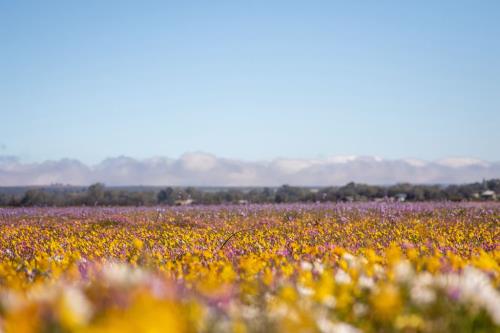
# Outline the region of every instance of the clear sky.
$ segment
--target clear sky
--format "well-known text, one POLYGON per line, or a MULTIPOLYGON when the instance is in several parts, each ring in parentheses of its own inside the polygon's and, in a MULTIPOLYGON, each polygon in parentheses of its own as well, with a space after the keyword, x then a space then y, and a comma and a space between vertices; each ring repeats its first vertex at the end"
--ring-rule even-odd
POLYGON ((311 158, 333 155, 374 155, 386 158, 416 158, 430 160, 451 156, 464 156, 493 161, 500 160, 500 1, 375 1, 129 1, 0 1, 0 155, 13 155, 29 162, 68 157, 94 164, 110 156, 126 155, 136 158, 159 156, 177 157, 188 151, 203 151, 230 158, 260 160, 280 157, 311 158))

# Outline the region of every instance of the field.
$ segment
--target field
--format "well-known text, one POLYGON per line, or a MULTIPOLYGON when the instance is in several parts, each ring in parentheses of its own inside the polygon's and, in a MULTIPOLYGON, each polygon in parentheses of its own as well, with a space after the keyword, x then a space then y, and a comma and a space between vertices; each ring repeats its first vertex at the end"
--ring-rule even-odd
POLYGON ((435 203, 409 204, 385 203, 356 204, 264 205, 161 208, 56 208, 0 209, 0 332, 333 332, 494 332, 500 330, 500 205, 435 203))

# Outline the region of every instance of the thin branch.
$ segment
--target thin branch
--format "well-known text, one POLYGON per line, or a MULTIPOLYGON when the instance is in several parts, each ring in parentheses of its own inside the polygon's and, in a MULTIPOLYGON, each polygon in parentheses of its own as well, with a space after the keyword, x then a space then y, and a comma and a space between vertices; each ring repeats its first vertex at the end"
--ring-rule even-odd
POLYGON ((219 248, 218 250, 220 251, 231 239, 239 233, 247 231, 251 231, 255 229, 256 228, 249 228, 247 229, 243 229, 233 232, 223 243, 219 248))

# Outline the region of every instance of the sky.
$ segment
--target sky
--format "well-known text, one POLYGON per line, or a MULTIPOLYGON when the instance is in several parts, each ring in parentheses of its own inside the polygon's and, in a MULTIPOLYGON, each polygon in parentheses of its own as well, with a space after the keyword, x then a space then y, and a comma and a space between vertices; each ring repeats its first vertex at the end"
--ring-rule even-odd
POLYGON ((500 119, 500 1, 420 1, 416 2, 384 1, 284 1, 21 1, 0 1, 0 173, 4 172, 4 184, 13 182, 12 168, 41 168, 46 161, 74 160, 95 170, 107 160, 125 156, 141 163, 152 158, 164 158, 182 161, 185 156, 209 156, 249 164, 289 160, 313 166, 318 161, 331 161, 333 157, 369 157, 374 160, 437 163, 461 160, 467 168, 474 160, 478 166, 499 161, 500 119))

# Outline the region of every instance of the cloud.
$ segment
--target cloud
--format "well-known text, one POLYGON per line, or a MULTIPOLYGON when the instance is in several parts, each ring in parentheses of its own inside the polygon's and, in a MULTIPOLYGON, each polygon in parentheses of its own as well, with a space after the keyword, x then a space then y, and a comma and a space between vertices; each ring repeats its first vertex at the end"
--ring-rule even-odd
POLYGON ((438 164, 445 166, 456 168, 460 168, 462 167, 479 165, 487 167, 490 163, 481 160, 472 158, 467 158, 453 157, 451 158, 447 158, 437 161, 438 164))
POLYGON ((458 183, 479 181, 485 178, 500 178, 500 162, 490 162, 469 158, 448 158, 435 161, 426 161, 414 159, 383 159, 378 157, 360 156, 334 156, 318 159, 290 159, 282 158, 269 161, 246 161, 222 158, 211 154, 200 152, 190 152, 176 159, 160 157, 140 160, 124 156, 109 158, 96 165, 90 166, 73 159, 63 159, 56 161, 47 161, 39 163, 24 163, 14 156, 0 156, 0 186, 45 185, 57 183, 77 185, 87 185, 97 182, 103 182, 108 185, 127 185, 220 186, 278 186, 284 184, 317 186, 342 185, 351 181, 372 184, 391 184, 400 182, 423 183, 458 183))

